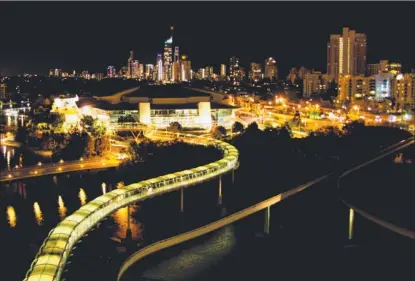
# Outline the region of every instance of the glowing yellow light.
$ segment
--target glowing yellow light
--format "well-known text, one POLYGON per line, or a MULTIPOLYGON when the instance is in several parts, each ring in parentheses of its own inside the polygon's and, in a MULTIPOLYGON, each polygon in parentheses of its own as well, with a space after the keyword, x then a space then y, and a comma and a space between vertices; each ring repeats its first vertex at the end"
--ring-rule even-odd
POLYGON ((85 166, 82 164, 79 166, 82 168, 85 166))
POLYGON ((82 206, 86 204, 87 196, 85 192, 81 187, 78 195, 78 196, 80 200, 82 206))
POLYGON ((80 161, 83 161, 84 160, 82 156, 80 159, 80 161))
POLYGON ((63 162, 64 164, 64 160, 62 159, 58 162, 62 164, 63 162))
POLYGON ((105 194, 106 194, 106 184, 103 182, 101 186, 102 188, 102 193, 105 194))
POLYGON ((12 178, 12 175, 10 174, 8 174, 8 178, 12 178))
POLYGON ((7 209, 7 214, 8 222, 10 226, 11 227, 13 228, 17 225, 16 224, 17 219, 15 210, 12 206, 8 206, 7 209))
POLYGON ((62 171, 62 168, 60 167, 59 166, 58 171, 62 171))
POLYGON ((64 204, 62 197, 59 194, 58 201, 58 211, 61 219, 63 219, 66 215, 67 209, 64 204))
POLYGON ((34 173, 37 174, 38 174, 38 171, 36 169, 34 173))
POLYGON ((43 221, 43 215, 39 205, 38 202, 35 202, 33 206, 34 210, 35 218, 38 225, 41 225, 43 221))
POLYGON ((38 162, 38 166, 42 166, 42 163, 40 162, 38 162))

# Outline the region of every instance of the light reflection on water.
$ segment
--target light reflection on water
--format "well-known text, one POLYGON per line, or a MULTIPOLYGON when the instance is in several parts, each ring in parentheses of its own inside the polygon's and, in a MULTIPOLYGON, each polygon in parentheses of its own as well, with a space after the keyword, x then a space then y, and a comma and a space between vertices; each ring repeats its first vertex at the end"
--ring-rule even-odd
POLYGON ((79 200, 80 198, 81 206, 82 206, 86 204, 87 196, 83 188, 80 188, 80 190, 78 194, 79 200))
POLYGON ((133 218, 132 219, 132 214, 140 208, 136 205, 132 205, 134 206, 129 206, 130 210, 130 217, 128 222, 128 207, 124 207, 119 209, 115 212, 112 215, 112 216, 114 220, 117 225, 117 230, 115 234, 118 238, 125 239, 128 227, 128 223, 129 221, 133 240, 138 240, 142 238, 142 226, 139 222, 135 222, 133 218))
POLYGON ((10 227, 12 228, 16 227, 17 218, 14 207, 10 206, 8 206, 7 209, 7 216, 10 227))
POLYGON ((349 213, 349 228, 348 237, 350 241, 353 237, 353 233, 354 217, 354 211, 351 207, 349 213))
POLYGON ((64 204, 62 197, 59 194, 58 201, 58 209, 59 215, 61 219, 61 220, 65 218, 67 211, 67 209, 64 204))
POLYGON ((38 202, 34 202, 34 203, 33 207, 36 221, 38 225, 42 225, 43 221, 43 215, 39 205, 38 202))

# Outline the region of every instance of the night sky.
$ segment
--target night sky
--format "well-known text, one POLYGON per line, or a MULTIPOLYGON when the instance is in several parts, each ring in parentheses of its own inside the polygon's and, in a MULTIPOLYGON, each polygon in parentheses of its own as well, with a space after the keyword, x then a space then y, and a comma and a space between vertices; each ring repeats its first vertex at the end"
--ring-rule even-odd
POLYGON ((29 3, 10 3, 0 2, 0 68, 5 76, 21 72, 46 74, 50 68, 61 68, 67 71, 87 69, 91 72, 106 72, 107 65, 115 65, 117 69, 126 64, 130 49, 134 50, 136 59, 143 63, 155 63, 157 53, 161 53, 163 49, 163 42, 170 34, 169 25, 175 25, 175 42, 180 48, 180 52, 189 55, 194 70, 207 65, 213 65, 218 73, 220 63, 228 63, 230 56, 235 55, 240 57, 241 64, 246 67, 253 61, 263 64, 266 57, 272 56, 276 59, 281 74, 285 75, 292 66, 304 66, 326 71, 326 45, 330 34, 341 33, 342 27, 347 26, 368 36, 368 63, 376 63, 379 59, 401 62, 406 72, 415 67, 414 55, 415 45, 415 3, 378 2, 310 3, 305 2, 279 3, 210 2, 200 3, 156 2, 152 3, 134 2, 114 3, 105 2, 29 3))

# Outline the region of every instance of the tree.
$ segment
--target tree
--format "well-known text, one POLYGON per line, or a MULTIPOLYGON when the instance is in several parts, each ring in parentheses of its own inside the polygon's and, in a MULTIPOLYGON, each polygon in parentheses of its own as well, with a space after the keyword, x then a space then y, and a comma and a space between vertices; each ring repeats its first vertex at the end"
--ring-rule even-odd
POLYGON ((232 132, 236 133, 240 133, 244 131, 244 127, 243 124, 237 121, 238 122, 235 122, 232 126, 232 132))
POLYGON ((80 122, 81 126, 86 130, 88 131, 89 130, 93 127, 94 123, 94 118, 92 116, 88 115, 84 115, 81 119, 80 122))
POLYGON ((178 122, 171 122, 169 125, 168 130, 175 132, 180 132, 182 129, 182 125, 178 122))
POLYGON ((214 138, 219 139, 221 139, 226 136, 226 129, 222 126, 218 126, 216 127, 212 130, 212 134, 214 138))
POLYGON ((57 113, 59 114, 55 114, 55 117, 53 123, 52 123, 54 128, 58 131, 62 130, 63 126, 65 122, 65 115, 61 113, 57 113))
POLYGON ((23 145, 27 145, 28 143, 28 133, 26 128, 24 127, 19 126, 19 127, 16 132, 15 141, 22 143, 23 145))
POLYGON ((107 131, 107 129, 104 123, 98 120, 99 119, 94 119, 93 125, 91 131, 91 135, 97 140, 102 138, 106 135, 107 131))
POLYGON ((88 134, 87 134, 85 138, 84 155, 90 157, 88 156, 92 156, 96 154, 95 147, 95 139, 93 137, 88 134))
POLYGON ((95 143, 95 151, 97 154, 97 155, 101 156, 107 151, 110 149, 110 141, 109 137, 102 137, 98 139, 97 139, 95 143))

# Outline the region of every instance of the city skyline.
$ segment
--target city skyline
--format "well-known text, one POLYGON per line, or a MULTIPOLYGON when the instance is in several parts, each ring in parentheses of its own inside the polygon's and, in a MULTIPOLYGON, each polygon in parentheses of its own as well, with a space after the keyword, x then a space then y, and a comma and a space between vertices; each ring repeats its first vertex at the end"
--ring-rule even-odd
MULTIPOLYGON (((220 64, 228 64, 229 58, 235 56, 239 58, 242 66, 247 70, 251 62, 262 63, 268 57, 274 57, 281 76, 285 76, 292 66, 304 66, 327 72, 327 44, 331 34, 339 34, 344 26, 367 35, 367 63, 374 63, 383 59, 399 62, 403 65, 404 70, 408 71, 414 66, 408 34, 414 34, 410 24, 402 25, 385 35, 386 23, 377 20, 370 12, 374 4, 362 3, 326 3, 301 4, 287 3, 263 3, 260 7, 251 3, 231 5, 227 3, 202 3, 204 9, 200 9, 200 4, 168 3, 158 6, 158 13, 149 12, 145 15, 144 10, 152 11, 155 5, 150 3, 126 3, 116 7, 110 3, 99 6, 102 13, 92 12, 96 7, 93 3, 52 4, 42 3, 37 5, 8 3, 2 3, 6 16, 1 18, 0 30, 8 44, 2 44, 0 48, 0 69, 5 76, 20 73, 33 73, 46 74, 50 68, 60 68, 68 71, 85 69, 91 72, 105 72, 109 64, 118 69, 123 66, 130 50, 134 51, 135 58, 144 64, 154 64, 156 55, 163 52, 163 42, 169 38, 169 26, 175 26, 175 35, 174 44, 180 47, 180 53, 188 55, 194 70, 210 65, 214 66, 214 71, 219 72, 220 64), (116 20, 111 20, 111 24, 98 24, 103 20, 123 18, 126 22, 131 19, 123 17, 123 11, 135 8, 139 11, 138 17, 145 22, 159 13, 157 22, 148 28, 142 28, 129 24, 118 24, 116 20), (250 21, 238 21, 238 28, 228 29, 225 20, 227 13, 239 13, 241 18, 247 16, 259 21, 260 26, 275 25, 275 32, 270 32, 269 28, 255 28, 255 32, 249 32, 250 21), (47 23, 48 30, 40 30, 31 34, 24 32, 36 13, 36 9, 45 9, 51 11, 50 19, 36 19, 37 24, 47 23), (305 23, 312 32, 303 32, 299 29, 291 28, 286 22, 305 23), (216 19, 207 23, 198 19, 202 12, 216 19), (344 12, 335 16, 330 12, 335 6, 344 12), (311 7, 315 7, 312 16, 307 12, 311 7), (295 8, 295 14, 284 13, 295 8), (276 14, 275 20, 265 16, 276 14), (179 11, 181 16, 173 16, 175 11, 179 11), (362 20, 358 15, 367 15, 362 20), (354 16, 349 16, 353 10, 354 16), (72 16, 75 20, 69 21, 72 16)), ((410 18, 410 9, 405 9, 405 3, 400 3, 393 7, 377 3, 375 8, 393 15, 410 18)))

